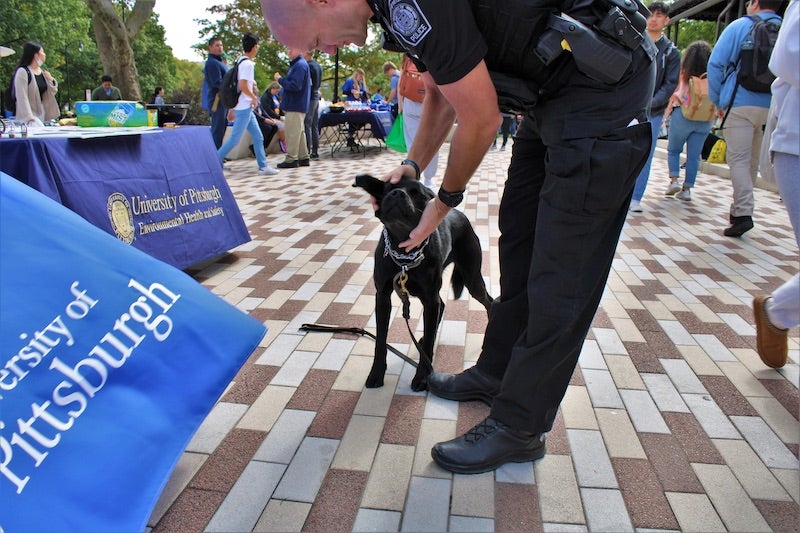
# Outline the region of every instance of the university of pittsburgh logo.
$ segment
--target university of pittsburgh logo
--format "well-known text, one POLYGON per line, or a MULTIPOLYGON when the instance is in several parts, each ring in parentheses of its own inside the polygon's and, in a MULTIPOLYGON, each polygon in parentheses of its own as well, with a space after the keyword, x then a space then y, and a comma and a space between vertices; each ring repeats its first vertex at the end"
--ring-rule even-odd
POLYGON ((107 210, 110 222, 116 236, 120 240, 130 245, 135 240, 135 233, 133 223, 133 217, 130 205, 127 199, 123 194, 116 192, 109 196, 107 203, 107 210))

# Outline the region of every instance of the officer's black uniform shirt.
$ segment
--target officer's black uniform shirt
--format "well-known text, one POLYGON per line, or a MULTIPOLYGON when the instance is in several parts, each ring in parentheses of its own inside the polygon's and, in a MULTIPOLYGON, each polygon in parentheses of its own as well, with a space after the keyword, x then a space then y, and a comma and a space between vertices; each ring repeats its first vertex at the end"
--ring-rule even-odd
POLYGON ((594 22, 590 7, 594 0, 508 0, 500 2, 493 0, 367 0, 376 16, 372 19, 380 23, 391 39, 412 57, 421 71, 429 71, 436 83, 442 85, 457 81, 470 72, 484 58, 489 69, 532 81, 542 82, 547 78, 543 66, 532 52, 550 13, 567 12, 576 19, 589 23, 594 22))
POLYGON ((409 53, 421 71, 428 70, 438 85, 449 84, 460 79, 470 72, 486 55, 487 46, 476 25, 469 3, 463 0, 374 0, 370 3, 379 21, 397 44, 409 53))

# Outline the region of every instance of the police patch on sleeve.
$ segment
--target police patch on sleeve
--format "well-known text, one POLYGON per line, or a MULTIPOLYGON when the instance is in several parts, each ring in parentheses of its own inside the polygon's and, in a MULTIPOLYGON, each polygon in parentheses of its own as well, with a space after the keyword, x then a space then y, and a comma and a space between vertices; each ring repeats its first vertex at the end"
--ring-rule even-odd
POLYGON ((431 25, 415 0, 398 0, 394 2, 390 2, 390 16, 392 28, 397 36, 411 46, 417 46, 431 30, 431 25))

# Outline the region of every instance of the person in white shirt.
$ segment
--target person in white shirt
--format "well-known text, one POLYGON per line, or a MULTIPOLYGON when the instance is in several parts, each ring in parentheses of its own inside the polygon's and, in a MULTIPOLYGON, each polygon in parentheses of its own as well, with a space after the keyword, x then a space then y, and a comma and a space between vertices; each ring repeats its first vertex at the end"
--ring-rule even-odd
POLYGON ((259 104, 259 98, 253 91, 255 80, 254 74, 255 66, 253 59, 258 53, 258 37, 249 33, 245 33, 242 39, 244 56, 237 61, 238 67, 238 85, 240 92, 238 103, 234 108, 228 110, 227 119, 233 122, 233 127, 229 137, 218 150, 218 154, 221 164, 224 163, 224 158, 240 141, 245 131, 249 132, 253 141, 254 150, 258 166, 258 175, 274 175, 278 173, 278 169, 268 166, 266 153, 263 144, 263 136, 260 129, 253 111, 259 104))

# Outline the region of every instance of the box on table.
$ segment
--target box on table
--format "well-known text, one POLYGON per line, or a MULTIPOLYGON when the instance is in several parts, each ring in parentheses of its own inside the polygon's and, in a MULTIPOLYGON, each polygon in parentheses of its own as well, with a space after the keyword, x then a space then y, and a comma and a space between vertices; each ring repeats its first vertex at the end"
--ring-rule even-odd
POLYGON ((81 101, 76 103, 75 108, 77 116, 77 125, 84 127, 119 127, 124 126, 128 127, 141 126, 158 126, 157 114, 156 110, 147 110, 143 104, 133 101, 81 101))

